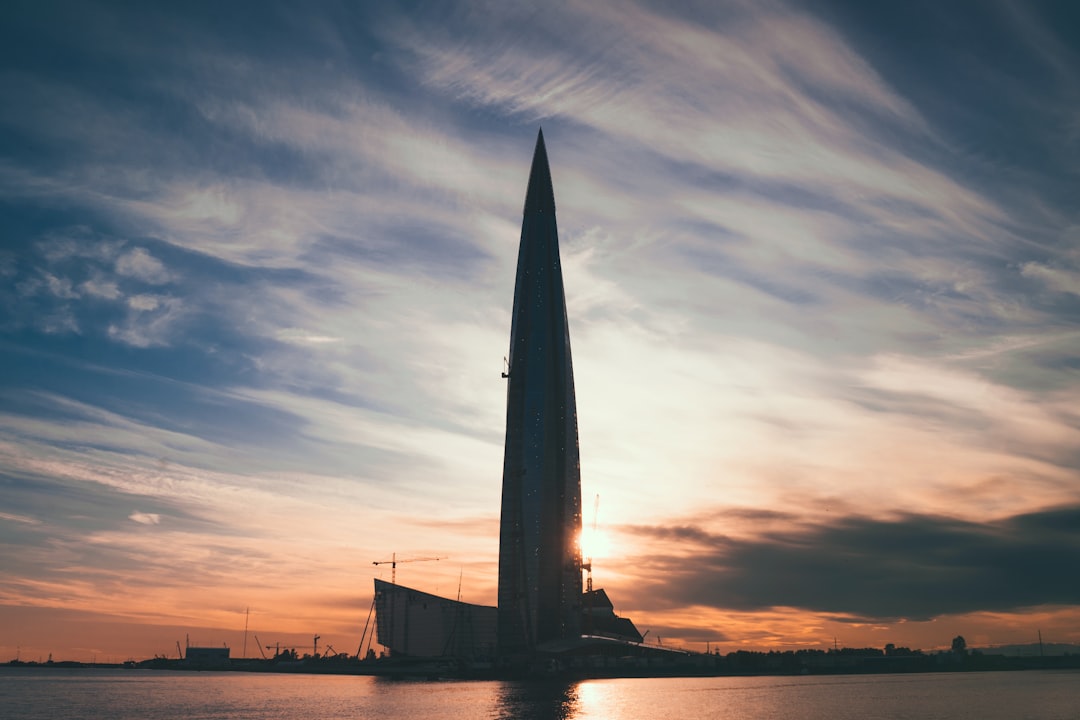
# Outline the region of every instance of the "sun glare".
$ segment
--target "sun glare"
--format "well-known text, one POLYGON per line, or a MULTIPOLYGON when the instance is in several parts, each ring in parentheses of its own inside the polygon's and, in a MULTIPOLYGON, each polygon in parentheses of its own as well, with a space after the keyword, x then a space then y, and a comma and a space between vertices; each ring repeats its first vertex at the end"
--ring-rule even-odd
POLYGON ((610 536, 601 528, 595 529, 591 528, 583 528, 579 536, 579 543, 581 550, 583 560, 587 560, 593 558, 606 558, 610 556, 611 550, 610 536))

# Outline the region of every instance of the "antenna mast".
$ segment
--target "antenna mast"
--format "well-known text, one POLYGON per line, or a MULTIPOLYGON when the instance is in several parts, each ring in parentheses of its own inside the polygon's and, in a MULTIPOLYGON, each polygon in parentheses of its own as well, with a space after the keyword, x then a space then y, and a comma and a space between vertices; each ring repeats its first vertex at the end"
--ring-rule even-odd
POLYGON ((245 611, 245 618, 244 639, 243 644, 242 657, 247 658, 246 650, 248 633, 248 623, 249 619, 250 607, 247 607, 245 611))

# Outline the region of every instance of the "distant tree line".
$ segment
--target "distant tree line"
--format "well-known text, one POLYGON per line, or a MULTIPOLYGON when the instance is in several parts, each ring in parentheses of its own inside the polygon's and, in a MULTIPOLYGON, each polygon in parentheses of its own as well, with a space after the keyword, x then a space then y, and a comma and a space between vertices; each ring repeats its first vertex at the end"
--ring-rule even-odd
POLYGON ((1012 657, 968 649, 964 637, 958 636, 952 641, 951 650, 928 653, 888 643, 884 649, 872 648, 803 649, 791 651, 766 651, 760 652, 741 650, 722 655, 718 652, 712 656, 713 670, 719 674, 800 674, 963 671, 968 670, 1000 670, 1042 668, 1080 668, 1080 654, 1069 654, 1043 657, 1012 657))

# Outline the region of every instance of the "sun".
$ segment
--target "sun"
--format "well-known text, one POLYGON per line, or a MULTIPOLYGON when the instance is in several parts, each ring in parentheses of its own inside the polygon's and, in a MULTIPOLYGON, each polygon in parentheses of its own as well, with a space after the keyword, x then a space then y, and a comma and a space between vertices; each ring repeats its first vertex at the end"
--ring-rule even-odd
POLYGON ((582 529, 579 535, 579 545, 583 560, 606 558, 610 556, 611 546, 610 538, 603 528, 596 528, 589 527, 582 529))

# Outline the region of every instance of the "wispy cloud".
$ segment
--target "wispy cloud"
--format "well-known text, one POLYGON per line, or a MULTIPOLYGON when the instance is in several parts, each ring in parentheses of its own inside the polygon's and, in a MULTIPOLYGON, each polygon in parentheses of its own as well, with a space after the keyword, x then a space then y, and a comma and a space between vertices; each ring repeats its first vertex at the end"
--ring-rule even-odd
POLYGON ((8 513, 0 513, 0 519, 10 522, 20 523, 33 525, 37 525, 41 523, 41 521, 35 518, 19 515, 8 513))
POLYGON ((171 8, 68 10, 69 24, 46 23, 22 8, 2 32, 21 61, 0 71, 4 248, 0 249, 1 471, 19 497, 0 517, 5 601, 88 611, 104 602, 142 621, 228 625, 258 585, 299 624, 325 611, 346 627, 346 609, 368 590, 355 569, 397 551, 450 556, 461 566, 425 568, 414 581, 455 588, 460 567, 468 568, 475 601, 493 602, 497 539, 487 531, 497 507, 506 390, 498 372, 506 347, 521 204, 535 125, 543 121, 555 181, 576 377, 585 496, 598 492, 627 562, 609 577, 616 601, 665 634, 705 638, 726 619, 732 642, 810 644, 845 627, 872 636, 893 617, 937 617, 989 627, 989 609, 1003 618, 1038 612, 1062 628, 1075 623, 1075 587, 1047 579, 1037 553, 1071 552, 1070 533, 1051 527, 1075 508, 1080 467, 1075 366, 1080 277, 1075 209, 1077 142, 1075 50, 1049 8, 994 6, 972 24, 941 6, 916 47, 875 11, 736 2, 664 10, 644 3, 593 2, 548 9, 446 3, 419 15, 374 6, 299 13, 263 7, 239 28, 230 18, 171 8), (174 603, 178 567, 212 591, 199 613, 174 603), (635 587, 669 576, 684 607, 661 607, 635 587), (281 579, 283 570, 327 591, 322 605, 281 579), (973 581, 951 601, 932 592, 948 575, 973 581), (812 568, 856 589, 845 598, 816 582, 812 568), (990 26, 1009 52, 987 53, 978 28, 990 26), (1030 561, 1037 581, 1004 587, 1030 561), (70 68, 39 60, 62 46, 70 68), (921 592, 887 594, 907 576, 921 592), (160 609, 130 600, 133 586, 160 609))
POLYGON ((161 521, 161 516, 156 513, 146 513, 138 511, 134 511, 128 518, 139 524, 146 525, 158 525, 161 521))
POLYGON ((161 261, 154 257, 144 248, 136 247, 117 258, 115 267, 118 274, 135 278, 149 284, 156 285, 168 282, 169 275, 161 261))

